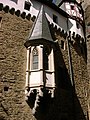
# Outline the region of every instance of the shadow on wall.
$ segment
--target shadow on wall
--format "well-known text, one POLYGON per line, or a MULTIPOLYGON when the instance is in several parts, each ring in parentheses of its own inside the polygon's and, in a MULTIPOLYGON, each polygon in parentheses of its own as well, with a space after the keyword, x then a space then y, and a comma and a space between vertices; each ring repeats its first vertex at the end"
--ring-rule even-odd
MULTIPOLYGON (((35 116, 37 120, 86 120, 85 116, 82 109, 79 101, 76 94, 75 95, 75 91, 71 84, 70 79, 67 68, 66 68, 63 57, 62 58, 62 54, 59 47, 58 45, 58 50, 59 51, 55 52, 55 68, 56 74, 55 72, 56 76, 56 87, 54 99, 53 97, 52 99, 50 94, 48 94, 48 91, 44 92, 44 96, 42 98, 40 95, 39 99, 38 106, 36 110, 36 112, 34 116, 35 116), (59 65, 63 65, 63 67, 61 66, 59 65)), ((28 100, 27 102, 31 109, 32 108, 33 108, 36 97, 36 95, 35 93, 33 97, 31 94, 31 96, 28 100)))
POLYGON ((5 118, 1 116, 0 119, 1 120, 5 120, 5 118))
POLYGON ((86 44, 82 38, 81 40, 79 36, 75 38, 73 42, 71 40, 71 44, 79 56, 82 56, 85 62, 87 62, 87 48, 86 44))

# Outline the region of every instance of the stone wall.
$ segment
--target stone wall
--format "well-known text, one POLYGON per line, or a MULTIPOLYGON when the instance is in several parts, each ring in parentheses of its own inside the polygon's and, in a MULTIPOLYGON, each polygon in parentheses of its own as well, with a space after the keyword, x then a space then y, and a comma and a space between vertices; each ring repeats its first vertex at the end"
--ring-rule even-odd
POLYGON ((87 72, 86 59, 84 53, 83 54, 80 46, 78 42, 76 41, 77 42, 72 45, 71 46, 71 55, 72 59, 73 73, 74 77, 75 91, 75 112, 77 120, 80 119, 84 120, 85 119, 87 120, 88 119, 87 114, 88 109, 87 106, 87 99, 88 95, 87 97, 88 85, 88 81, 87 72))
POLYGON ((27 38, 32 25, 32 21, 29 21, 20 17, 18 17, 15 15, 11 15, 10 13, 6 13, 3 11, 1 11, 0 14, 2 17, 2 21, 0 31, 0 120, 4 120, 2 119, 9 120, 27 120, 32 119, 30 120, 35 120, 34 116, 32 116, 32 113, 30 108, 25 101, 25 83, 26 61, 26 49, 24 45, 25 41, 27 38))

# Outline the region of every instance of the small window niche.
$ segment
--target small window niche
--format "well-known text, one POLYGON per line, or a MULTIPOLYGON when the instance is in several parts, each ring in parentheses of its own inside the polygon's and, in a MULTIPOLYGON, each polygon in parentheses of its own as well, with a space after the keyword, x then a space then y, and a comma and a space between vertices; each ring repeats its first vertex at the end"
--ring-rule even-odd
POLYGON ((71 10, 74 10, 74 5, 71 5, 71 10))
POLYGON ((33 56, 32 63, 32 70, 38 69, 38 62, 39 64, 38 57, 38 51, 36 47, 35 47, 32 52, 32 58, 33 56))
POLYGON ((2 18, 1 16, 0 19, 0 27, 1 29, 2 18))
POLYGON ((43 66, 44 70, 49 70, 49 64, 48 61, 49 63, 48 58, 48 53, 46 49, 44 47, 43 52, 43 66))
POLYGON ((9 88, 10 87, 6 86, 4 87, 4 91, 6 91, 7 92, 9 88))
POLYGON ((64 40, 61 40, 61 47, 64 51, 65 49, 65 44, 64 40))
POLYGON ((25 2, 24 9, 29 11, 31 6, 31 3, 26 1, 25 2))
POLYGON ((82 14, 82 12, 81 8, 77 8, 79 9, 79 13, 82 14))
POLYGON ((57 16, 53 14, 53 22, 58 23, 58 17, 57 16))
POLYGON ((76 24, 77 29, 80 29, 80 25, 77 21, 76 24))

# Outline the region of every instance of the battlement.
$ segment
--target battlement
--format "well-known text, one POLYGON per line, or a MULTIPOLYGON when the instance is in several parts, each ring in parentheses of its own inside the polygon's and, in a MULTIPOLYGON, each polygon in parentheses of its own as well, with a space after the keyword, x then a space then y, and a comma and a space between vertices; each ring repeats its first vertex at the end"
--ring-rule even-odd
POLYGON ((27 2, 28 1, 23 1, 21 5, 21 1, 19 4, 19 0, 18 0, 17 4, 14 0, 13 2, 11 1, 7 2, 0 0, 1 4, 1 9, 4 9, 4 12, 6 9, 6 13, 8 11, 12 12, 13 15, 15 11, 15 13, 19 16, 21 15, 23 18, 27 17, 25 18, 29 19, 31 18, 34 22, 34 20, 37 16, 40 9, 40 7, 43 3, 44 5, 45 13, 47 18, 49 22, 49 23, 54 25, 54 28, 56 25, 57 29, 65 30, 63 31, 68 32, 70 31, 73 36, 73 31, 77 36, 77 33, 80 37, 81 35, 81 38, 84 38, 84 24, 83 17, 80 23, 78 18, 77 16, 77 20, 75 17, 71 17, 73 16, 67 13, 67 11, 63 10, 62 11, 62 6, 61 8, 52 3, 49 3, 47 0, 46 2, 41 0, 40 1, 36 0, 38 1, 35 0, 27 2), (14 5, 15 3, 15 7, 14 5))

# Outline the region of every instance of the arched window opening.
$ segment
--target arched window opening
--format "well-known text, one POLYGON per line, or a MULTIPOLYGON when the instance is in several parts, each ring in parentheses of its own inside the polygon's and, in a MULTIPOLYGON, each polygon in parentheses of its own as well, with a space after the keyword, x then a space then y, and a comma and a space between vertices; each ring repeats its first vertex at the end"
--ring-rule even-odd
POLYGON ((38 69, 38 51, 35 47, 32 52, 33 59, 32 60, 32 69, 38 69))
POLYGON ((31 3, 27 1, 25 1, 24 9, 29 11, 31 6, 31 3))
POLYGON ((43 52, 43 67, 46 71, 47 70, 49 69, 48 60, 48 53, 46 49, 44 47, 43 52))
POLYGON ((76 24, 77 29, 80 29, 80 25, 77 21, 76 24))
POLYGON ((65 43, 62 39, 61 41, 61 47, 64 51, 65 49, 65 43))

